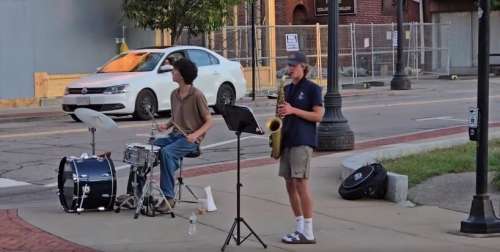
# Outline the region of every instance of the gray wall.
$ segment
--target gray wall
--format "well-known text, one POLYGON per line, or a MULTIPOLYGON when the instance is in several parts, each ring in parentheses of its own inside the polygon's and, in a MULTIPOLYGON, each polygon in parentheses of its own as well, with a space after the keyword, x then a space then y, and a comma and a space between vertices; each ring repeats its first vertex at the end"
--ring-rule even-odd
MULTIPOLYGON (((452 73, 468 73, 475 74, 478 62, 478 19, 477 12, 451 12, 449 13, 437 13, 433 14, 433 22, 450 24, 450 28, 447 30, 447 34, 441 34, 441 39, 444 41, 448 41, 448 45, 450 58, 450 65, 452 73)), ((493 11, 490 15, 490 20, 491 24, 490 31, 490 53, 500 53, 500 30, 500 11, 493 11)), ((499 58, 491 58, 492 63, 500 63, 499 58)))
MULTIPOLYGON (((122 35, 121 0, 0 0, 0 99, 30 97, 34 96, 33 79, 33 72, 66 73, 80 73, 93 72, 99 66, 115 54, 116 48, 114 38, 122 35)), ((154 37, 150 39, 145 39, 130 37, 127 41, 143 46, 154 41, 154 37)), ((149 36, 138 32, 138 36, 149 36)), ((135 29, 130 29, 131 33, 135 29)))
POLYGON ((126 30, 126 40, 127 44, 130 49, 135 48, 147 47, 156 45, 155 44, 155 34, 153 31, 149 30, 145 30, 141 28, 134 28, 134 26, 132 22, 126 22, 127 29, 126 30))

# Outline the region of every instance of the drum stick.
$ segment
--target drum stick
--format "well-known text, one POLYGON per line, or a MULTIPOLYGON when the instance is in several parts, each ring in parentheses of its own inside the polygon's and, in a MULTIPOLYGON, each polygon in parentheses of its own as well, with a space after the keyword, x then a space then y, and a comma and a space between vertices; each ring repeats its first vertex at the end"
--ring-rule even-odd
MULTIPOLYGON (((184 131, 183 131, 181 127, 178 126, 175 122, 171 121, 170 121, 174 126, 175 127, 182 133, 180 134, 183 134, 187 139, 188 134, 184 131)), ((201 140, 198 139, 194 142, 199 144, 199 141, 201 140)))
POLYGON ((178 126, 175 122, 171 121, 170 121, 174 126, 175 127, 176 127, 186 138, 188 134, 186 134, 186 132, 182 130, 182 128, 178 126))

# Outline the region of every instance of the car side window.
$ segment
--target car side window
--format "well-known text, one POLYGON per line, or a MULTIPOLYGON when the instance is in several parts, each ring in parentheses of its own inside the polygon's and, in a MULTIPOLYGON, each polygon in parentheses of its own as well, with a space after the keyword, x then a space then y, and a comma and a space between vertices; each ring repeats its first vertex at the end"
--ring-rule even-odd
POLYGON ((219 59, 217 59, 214 55, 210 54, 208 54, 212 65, 220 64, 219 59))
POLYGON ((183 51, 178 51, 171 53, 167 56, 165 60, 162 64, 163 65, 167 64, 171 64, 171 65, 176 61, 180 59, 185 58, 185 55, 183 51))
POLYGON ((199 67, 205 66, 212 65, 212 63, 208 53, 201 50, 189 50, 189 56, 191 60, 192 61, 199 67))

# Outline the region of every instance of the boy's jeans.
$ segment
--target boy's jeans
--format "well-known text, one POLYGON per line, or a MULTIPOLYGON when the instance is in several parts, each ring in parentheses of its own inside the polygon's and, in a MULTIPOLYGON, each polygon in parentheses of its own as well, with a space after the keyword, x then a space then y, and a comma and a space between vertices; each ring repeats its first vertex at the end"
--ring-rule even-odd
POLYGON ((153 144, 161 147, 160 154, 160 186, 163 192, 167 198, 171 199, 175 197, 174 187, 175 185, 175 172, 179 167, 179 163, 180 159, 188 154, 193 152, 197 150, 199 144, 188 142, 185 136, 180 133, 169 133, 168 137, 160 138, 156 139, 153 144))

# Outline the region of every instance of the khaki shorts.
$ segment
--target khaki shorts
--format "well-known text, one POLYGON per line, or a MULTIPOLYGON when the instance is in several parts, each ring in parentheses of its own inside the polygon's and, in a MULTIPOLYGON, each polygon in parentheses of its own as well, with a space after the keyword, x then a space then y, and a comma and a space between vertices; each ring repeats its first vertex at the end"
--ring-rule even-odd
POLYGON ((288 148, 284 148, 281 154, 279 170, 279 176, 286 178, 309 178, 310 174, 310 162, 312 155, 313 149, 309 146, 303 145, 305 146, 299 146, 288 148))

